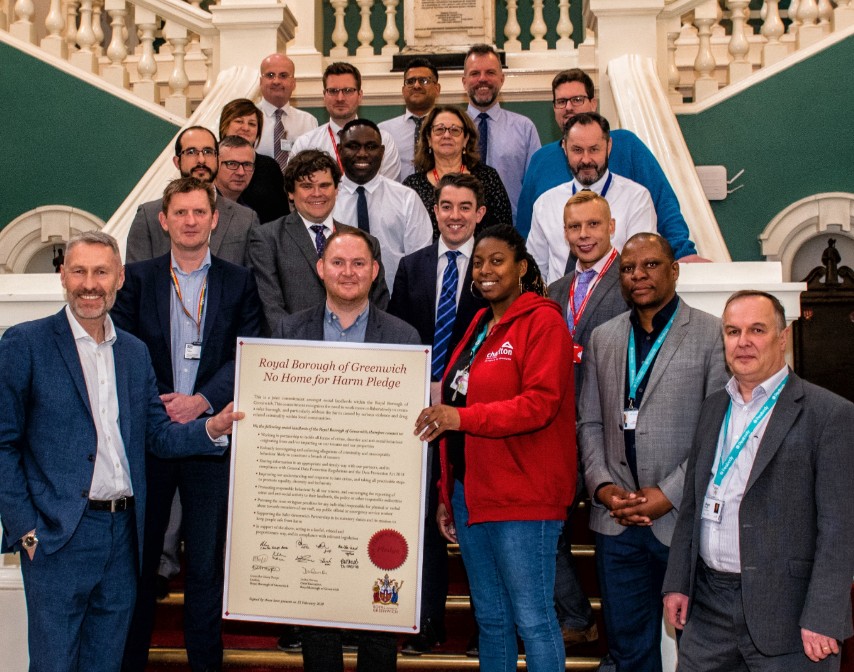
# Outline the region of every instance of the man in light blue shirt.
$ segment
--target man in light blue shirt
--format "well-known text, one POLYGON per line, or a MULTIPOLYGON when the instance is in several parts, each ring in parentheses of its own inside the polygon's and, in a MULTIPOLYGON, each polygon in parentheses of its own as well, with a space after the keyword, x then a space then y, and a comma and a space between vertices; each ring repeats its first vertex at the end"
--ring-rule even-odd
POLYGON ((504 76, 500 60, 493 47, 485 44, 471 46, 466 55, 462 82, 470 101, 467 112, 478 129, 481 161, 495 169, 499 174, 510 198, 514 222, 517 216, 517 205, 522 187, 523 179, 533 156, 541 146, 535 125, 530 119, 519 114, 502 109, 497 100, 504 81, 504 76))

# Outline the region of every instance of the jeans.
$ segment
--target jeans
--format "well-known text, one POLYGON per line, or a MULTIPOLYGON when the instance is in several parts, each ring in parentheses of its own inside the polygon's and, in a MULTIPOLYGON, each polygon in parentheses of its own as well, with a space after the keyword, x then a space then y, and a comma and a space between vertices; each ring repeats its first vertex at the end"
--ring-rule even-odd
POLYGON ((524 642, 528 669, 532 672, 562 672, 565 668, 565 649, 554 606, 554 590, 557 541, 563 524, 561 520, 514 521, 481 523, 469 526, 463 484, 456 480, 452 503, 460 549, 469 579, 476 617, 480 632, 480 669, 484 672, 515 672, 517 665, 516 629, 524 642))

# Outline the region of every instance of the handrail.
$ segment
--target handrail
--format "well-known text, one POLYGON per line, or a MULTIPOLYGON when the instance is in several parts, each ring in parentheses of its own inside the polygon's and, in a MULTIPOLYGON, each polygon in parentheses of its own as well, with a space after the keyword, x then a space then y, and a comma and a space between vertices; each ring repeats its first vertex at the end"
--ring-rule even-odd
POLYGON ((212 14, 180 0, 132 0, 133 5, 153 12, 158 16, 168 21, 173 21, 182 25, 192 32, 204 36, 214 36, 218 35, 218 30, 212 23, 212 14))
POLYGON ((636 55, 625 55, 608 62, 607 72, 622 127, 632 129, 657 157, 679 200, 682 212, 700 255, 715 262, 729 262, 731 258, 715 218, 694 167, 694 163, 656 72, 654 60, 636 55))

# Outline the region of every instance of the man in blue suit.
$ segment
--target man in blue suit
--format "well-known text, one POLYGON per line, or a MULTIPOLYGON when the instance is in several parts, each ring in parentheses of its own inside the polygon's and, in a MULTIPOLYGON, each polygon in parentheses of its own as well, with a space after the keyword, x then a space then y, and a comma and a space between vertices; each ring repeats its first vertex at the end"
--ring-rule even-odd
MULTIPOLYGON (((448 174, 438 182, 435 210, 440 234, 438 241, 403 258, 398 268, 388 312, 411 324, 418 332, 422 343, 433 346, 431 394, 433 403, 438 403, 440 383, 448 357, 464 334, 476 312, 487 304, 482 298, 476 298, 470 291, 472 281, 471 258, 474 246, 474 230, 486 212, 484 190, 479 180, 470 174, 448 174), (445 287, 450 291, 449 302, 443 303, 441 298, 445 287), (449 267, 449 258, 454 258, 455 268, 449 267)), ((439 533, 435 522, 438 494, 435 486, 439 473, 438 452, 431 447, 431 475, 427 501, 423 565, 421 631, 404 642, 403 653, 409 655, 429 654, 435 645, 445 639, 444 616, 448 585, 447 543, 439 533)))
POLYGON ((135 597, 138 554, 142 544, 146 495, 143 458, 147 447, 165 457, 194 454, 221 455, 227 442, 223 438, 240 414, 232 413, 230 405, 214 417, 183 425, 171 423, 158 396, 150 358, 142 342, 115 327, 107 314, 125 278, 116 241, 105 233, 87 232, 70 240, 60 275, 69 305, 54 316, 11 327, 0 341, 0 403, 5 410, 0 419, 0 514, 3 526, 1 552, 23 551, 21 560, 28 614, 31 671, 118 670, 135 597))
MULTIPOLYGON (((126 265, 126 282, 119 292, 111 315, 117 326, 142 339, 151 355, 161 398, 172 421, 183 423, 218 411, 231 401, 234 386, 235 348, 238 336, 254 337, 260 334, 261 305, 252 271, 211 255, 209 241, 218 221, 213 186, 190 176, 172 181, 164 192, 160 222, 170 241, 171 252, 157 258, 126 265)), ((166 460, 150 455, 145 458, 148 494, 141 580, 123 667, 126 672, 145 670, 154 618, 157 576, 164 536, 175 491, 180 491, 185 547, 185 642, 192 671, 220 670, 222 664, 221 613, 229 472, 229 454, 218 457, 190 457, 166 460)))

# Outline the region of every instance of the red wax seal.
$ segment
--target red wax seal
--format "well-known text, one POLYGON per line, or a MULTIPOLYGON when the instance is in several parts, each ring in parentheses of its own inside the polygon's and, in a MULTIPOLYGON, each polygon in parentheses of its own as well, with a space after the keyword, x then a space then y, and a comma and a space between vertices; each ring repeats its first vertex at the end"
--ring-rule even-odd
POLYGON ((397 569, 404 563, 408 555, 408 545, 403 535, 394 530, 384 529, 375 533, 371 538, 368 544, 368 555, 373 564, 381 570, 390 571, 397 569))

